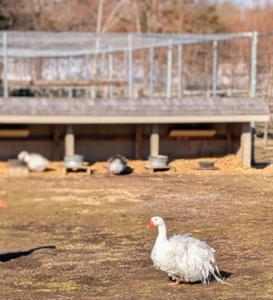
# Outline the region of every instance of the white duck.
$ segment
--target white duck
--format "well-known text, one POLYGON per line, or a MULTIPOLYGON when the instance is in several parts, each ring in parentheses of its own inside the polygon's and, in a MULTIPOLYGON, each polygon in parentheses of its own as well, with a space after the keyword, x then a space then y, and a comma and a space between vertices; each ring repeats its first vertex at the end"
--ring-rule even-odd
POLYGON ((45 170, 49 162, 48 160, 41 155, 39 154, 33 153, 29 153, 25 151, 23 151, 18 154, 18 160, 23 161, 27 164, 28 168, 32 171, 36 171, 41 172, 45 170))
POLYGON ((151 258, 154 264, 154 267, 163 271, 167 272, 169 277, 176 281, 168 284, 172 286, 179 285, 180 282, 191 282, 200 281, 207 286, 210 282, 209 278, 211 273, 218 282, 227 283, 217 276, 215 272, 220 276, 219 270, 217 266, 214 254, 215 250, 205 243, 193 237, 188 233, 181 235, 175 235, 168 238, 166 226, 164 220, 160 217, 156 216, 151 219, 147 226, 147 228, 158 226, 158 235, 151 254, 151 258))
POLYGON ((108 161, 108 169, 111 175, 117 175, 122 173, 123 172, 124 172, 127 167, 127 159, 123 156, 119 155, 115 155, 115 156, 109 158, 108 161))

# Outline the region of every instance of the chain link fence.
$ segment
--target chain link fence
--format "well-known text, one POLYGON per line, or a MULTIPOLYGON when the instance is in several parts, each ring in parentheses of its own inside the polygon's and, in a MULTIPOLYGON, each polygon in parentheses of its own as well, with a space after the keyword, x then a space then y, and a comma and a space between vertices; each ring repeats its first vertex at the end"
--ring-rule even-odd
MULTIPOLYGON (((272 91, 273 87, 273 32, 260 33, 252 32, 232 34, 100 34, 75 32, 71 33, 29 32, 1 32, 0 37, 1 79, 1 93, 3 97, 14 96, 58 97, 135 98, 176 98, 201 96, 206 97, 263 97, 267 102, 272 112, 273 107, 272 91)), ((256 134, 254 139, 255 162, 261 163, 273 161, 273 121, 266 124, 255 123, 256 134)))
MULTIPOLYGON (((256 97, 262 97, 266 101, 272 115, 273 109, 273 101, 272 97, 273 87, 273 37, 272 32, 263 33, 258 35, 257 70, 257 90, 256 97)), ((273 124, 272 119, 267 123, 256 123, 256 133, 254 141, 255 143, 254 154, 256 163, 273 163, 273 124)))
POLYGON ((81 33, 50 33, 28 32, 4 32, 0 41, 0 54, 2 58, 2 66, 3 92, 4 96, 8 96, 14 88, 31 87, 36 96, 48 96, 45 87, 49 87, 54 92, 54 85, 60 89, 75 90, 70 96, 82 96, 78 91, 77 85, 88 87, 93 86, 94 94, 85 93, 87 97, 174 97, 205 95, 206 97, 220 95, 220 96, 249 95, 251 81, 252 52, 253 33, 225 34, 183 34, 179 35, 151 34, 107 34, 81 33), (107 80, 114 84, 107 84, 107 80))

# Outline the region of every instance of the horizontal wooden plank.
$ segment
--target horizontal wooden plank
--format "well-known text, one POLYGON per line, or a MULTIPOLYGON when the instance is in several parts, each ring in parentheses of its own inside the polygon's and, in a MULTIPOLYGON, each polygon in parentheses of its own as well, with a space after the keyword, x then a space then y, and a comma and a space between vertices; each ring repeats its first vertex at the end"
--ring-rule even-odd
POLYGON ((175 137, 165 136, 161 137, 160 135, 160 140, 175 140, 186 141, 203 140, 227 140, 227 135, 217 135, 213 136, 185 136, 175 137))
POLYGON ((44 79, 32 80, 9 80, 9 82, 8 82, 10 86, 67 86, 82 87, 96 85, 124 85, 128 83, 127 80, 123 79, 113 78, 99 78, 97 79, 56 79, 48 80, 44 79))
POLYGON ((25 137, 29 136, 29 130, 27 129, 0 129, 0 137, 25 137))
MULTIPOLYGON (((135 142, 135 136, 133 135, 121 135, 123 136, 117 135, 75 135, 75 140, 78 141, 128 141, 135 142)), ((212 140, 210 141, 217 140, 227 140, 227 135, 217 135, 210 137, 206 136, 200 137, 176 137, 164 136, 160 136, 160 141, 185 141, 212 140)), ((18 141, 22 140, 26 141, 53 141, 53 135, 48 135, 50 136, 30 136, 26 138, 14 137, 0 137, 0 141, 18 141)), ((143 141, 149 141, 150 139, 150 135, 143 135, 142 138, 143 141)), ((64 135, 60 136, 60 141, 64 140, 64 135)))
POLYGON ((175 130, 171 130, 171 133, 170 131, 169 136, 174 137, 191 137, 196 136, 200 137, 205 136, 213 136, 216 134, 216 130, 201 130, 203 129, 197 130, 191 130, 189 129, 185 130, 177 129, 173 129, 175 130))

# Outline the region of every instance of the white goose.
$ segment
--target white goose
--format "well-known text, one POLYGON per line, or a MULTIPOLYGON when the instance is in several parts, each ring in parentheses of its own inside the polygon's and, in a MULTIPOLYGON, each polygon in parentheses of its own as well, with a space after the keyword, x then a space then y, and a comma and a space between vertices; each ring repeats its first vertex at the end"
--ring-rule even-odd
POLYGON ((193 237, 188 233, 181 235, 175 235, 171 237, 167 238, 167 231, 165 223, 162 218, 157 216, 152 218, 150 222, 148 223, 147 228, 158 226, 158 235, 151 254, 151 258, 154 264, 154 267, 163 271, 167 272, 169 277, 176 281, 168 284, 172 286, 179 285, 180 282, 191 282, 200 281, 207 286, 210 282, 209 278, 211 273, 218 282, 219 282, 228 284, 215 274, 216 273, 220 276, 219 270, 217 266, 214 254, 215 250, 205 243, 193 237))
POLYGON ((18 160, 23 161, 27 164, 28 168, 32 171, 36 171, 41 172, 45 170, 49 162, 48 160, 41 155, 39 154, 33 153, 29 153, 25 151, 23 151, 18 154, 18 160))
POLYGON ((119 155, 115 155, 115 156, 109 158, 108 161, 108 168, 111 175, 118 175, 125 171, 125 170, 127 167, 127 159, 123 156, 119 155))

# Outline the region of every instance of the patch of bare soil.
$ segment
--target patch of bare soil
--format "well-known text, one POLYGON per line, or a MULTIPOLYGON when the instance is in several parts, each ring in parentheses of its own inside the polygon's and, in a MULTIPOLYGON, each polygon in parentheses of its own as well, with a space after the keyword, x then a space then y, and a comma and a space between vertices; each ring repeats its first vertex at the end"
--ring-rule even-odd
MULTIPOLYGON (((9 208, 0 210, 1 228, 0 227, 1 292, 0 299, 47 299, 184 299, 272 299, 273 290, 272 279, 273 202, 272 173, 271 168, 260 170, 244 168, 236 161, 232 169, 232 157, 214 159, 220 171, 196 171, 191 168, 197 164, 197 160, 187 161, 180 160, 171 162, 176 165, 177 172, 172 174, 167 172, 148 174, 143 171, 113 178, 99 172, 89 176, 83 173, 73 173, 63 177, 56 176, 54 171, 17 178, 2 176, 0 180, 0 198, 7 202, 9 208), (146 225, 153 215, 159 215, 165 218, 170 235, 174 233, 192 232, 194 236, 203 240, 215 248, 218 264, 229 285, 224 285, 214 282, 207 287, 202 284, 182 284, 177 287, 169 287, 167 274, 153 268, 150 253, 157 234, 157 228, 146 230, 146 225)), ((142 170, 143 162, 130 162, 135 170, 142 170)))

